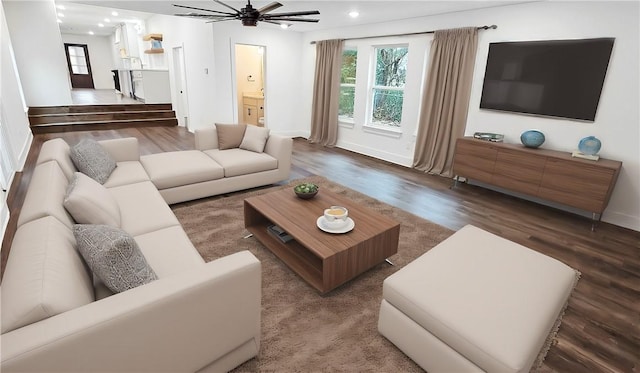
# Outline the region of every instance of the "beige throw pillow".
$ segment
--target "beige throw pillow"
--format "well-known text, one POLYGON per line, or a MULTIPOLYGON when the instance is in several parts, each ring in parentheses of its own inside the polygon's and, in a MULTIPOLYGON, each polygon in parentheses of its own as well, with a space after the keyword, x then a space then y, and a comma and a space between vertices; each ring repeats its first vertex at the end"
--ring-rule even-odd
POLYGON ((259 153, 263 153, 269 134, 269 129, 264 128, 251 125, 248 125, 243 138, 239 148, 259 153))
POLYGON ((244 136, 247 125, 243 124, 216 124, 216 128, 218 139, 218 148, 222 150, 234 148, 238 148, 242 141, 244 136))
POLYGON ((121 219, 120 210, 117 202, 109 190, 91 178, 80 172, 75 172, 72 180, 67 189, 67 192, 63 202, 65 208, 77 223, 84 224, 102 224, 116 227, 120 227, 121 223, 121 219))

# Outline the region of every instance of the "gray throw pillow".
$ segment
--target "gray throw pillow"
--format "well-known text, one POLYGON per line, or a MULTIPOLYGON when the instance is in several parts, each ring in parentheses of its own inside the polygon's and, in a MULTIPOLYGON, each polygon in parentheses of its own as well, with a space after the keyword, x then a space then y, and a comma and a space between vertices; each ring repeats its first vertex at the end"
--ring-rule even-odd
POLYGON ((111 290, 116 293, 137 287, 157 279, 156 274, 147 262, 133 237, 121 229, 105 225, 76 224, 73 228, 78 250, 95 275, 111 290))
POLYGON ((70 156, 74 164, 79 171, 97 181, 101 184, 105 183, 117 165, 116 162, 110 155, 97 141, 90 139, 84 139, 70 149, 70 156))

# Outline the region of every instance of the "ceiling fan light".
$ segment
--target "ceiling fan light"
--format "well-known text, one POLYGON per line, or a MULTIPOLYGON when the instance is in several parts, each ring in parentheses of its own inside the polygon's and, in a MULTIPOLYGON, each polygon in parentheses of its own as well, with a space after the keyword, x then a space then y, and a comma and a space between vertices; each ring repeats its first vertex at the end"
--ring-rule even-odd
POLYGON ((291 26, 290 24, 282 23, 281 22, 280 27, 283 29, 287 29, 291 26))

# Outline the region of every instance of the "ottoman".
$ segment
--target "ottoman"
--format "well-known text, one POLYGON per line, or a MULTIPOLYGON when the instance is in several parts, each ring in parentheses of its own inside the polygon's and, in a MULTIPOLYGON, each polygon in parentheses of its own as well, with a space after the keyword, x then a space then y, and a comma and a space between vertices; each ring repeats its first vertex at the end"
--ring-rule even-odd
POLYGON ((416 363, 429 372, 528 372, 534 365, 539 354, 543 357, 548 347, 547 339, 555 333, 569 297, 579 277, 579 273, 559 261, 468 224, 432 249, 387 278, 383 284, 383 298, 379 315, 378 330, 416 363))

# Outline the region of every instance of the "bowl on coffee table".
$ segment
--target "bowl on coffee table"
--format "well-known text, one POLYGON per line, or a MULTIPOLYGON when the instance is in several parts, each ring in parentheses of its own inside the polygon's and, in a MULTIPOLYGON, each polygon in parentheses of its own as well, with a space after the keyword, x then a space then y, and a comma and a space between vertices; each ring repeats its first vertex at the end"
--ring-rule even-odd
POLYGON ((297 196, 298 197, 302 199, 310 199, 314 197, 318 192, 319 188, 316 184, 310 183, 302 183, 300 184, 299 184, 294 187, 294 191, 297 196))

